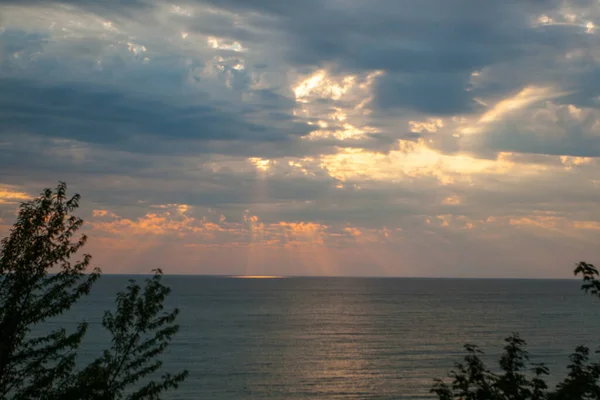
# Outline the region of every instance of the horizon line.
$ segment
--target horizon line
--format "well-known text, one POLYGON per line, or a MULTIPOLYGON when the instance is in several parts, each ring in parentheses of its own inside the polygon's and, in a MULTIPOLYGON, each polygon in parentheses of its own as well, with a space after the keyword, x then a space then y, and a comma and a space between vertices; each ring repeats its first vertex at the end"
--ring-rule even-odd
MULTIPOLYGON (((435 279, 462 280, 561 280, 565 281, 576 280, 580 280, 580 278, 574 277, 569 278, 543 277, 459 277, 437 276, 380 276, 358 275, 264 275, 222 274, 210 274, 178 273, 167 273, 163 271, 163 276, 207 277, 212 278, 243 279, 280 279, 325 278, 358 279, 435 279)), ((152 276, 152 273, 101 273, 101 275, 116 276, 152 276)))

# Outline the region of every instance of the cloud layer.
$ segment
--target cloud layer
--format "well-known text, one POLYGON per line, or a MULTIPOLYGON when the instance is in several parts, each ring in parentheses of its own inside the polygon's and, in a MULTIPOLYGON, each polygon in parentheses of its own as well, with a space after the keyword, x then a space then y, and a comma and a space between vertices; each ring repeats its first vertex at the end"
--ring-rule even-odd
POLYGON ((169 272, 234 274, 565 277, 574 261, 598 259, 600 174, 600 83, 600 10, 592 0, 463 1, 306 1, 232 0, 95 2, 83 0, 54 1, 0 1, 0 230, 7 230, 19 202, 62 179, 85 198, 82 212, 91 236, 90 251, 106 272, 143 272, 159 265, 169 272))

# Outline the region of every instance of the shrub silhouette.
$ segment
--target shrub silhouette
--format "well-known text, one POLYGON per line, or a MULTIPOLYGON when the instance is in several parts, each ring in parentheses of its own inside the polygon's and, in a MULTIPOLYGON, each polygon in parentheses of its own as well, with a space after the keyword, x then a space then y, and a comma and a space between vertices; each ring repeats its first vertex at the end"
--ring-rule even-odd
MULTIPOLYGON (((545 379, 549 372, 548 368, 542 364, 533 364, 529 362, 529 353, 525 350, 526 342, 514 333, 506 338, 503 353, 499 362, 499 374, 493 373, 480 358, 484 354, 476 345, 466 344, 464 347, 467 353, 462 362, 456 363, 455 368, 448 374, 451 379, 450 384, 436 378, 430 391, 441 400, 459 399, 464 400, 583 400, 600 399, 600 363, 590 361, 590 348, 578 345, 571 356, 567 376, 551 391, 545 379)), ((580 261, 574 271, 575 275, 581 275, 583 280, 582 290, 596 297, 600 297, 600 283, 597 268, 592 264, 580 261)))

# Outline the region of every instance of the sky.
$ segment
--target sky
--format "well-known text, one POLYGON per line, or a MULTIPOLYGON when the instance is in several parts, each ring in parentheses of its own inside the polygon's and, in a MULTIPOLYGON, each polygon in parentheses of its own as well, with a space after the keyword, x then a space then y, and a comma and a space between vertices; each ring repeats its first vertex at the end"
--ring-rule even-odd
POLYGON ((569 278, 576 261, 598 262, 600 255, 600 5, 597 0, 302 0, 208 0, 186 1, 0 0, 0 233, 4 236, 14 221, 19 203, 64 180, 82 199, 80 210, 94 264, 107 273, 145 273, 159 266, 167 273, 185 274, 569 278))

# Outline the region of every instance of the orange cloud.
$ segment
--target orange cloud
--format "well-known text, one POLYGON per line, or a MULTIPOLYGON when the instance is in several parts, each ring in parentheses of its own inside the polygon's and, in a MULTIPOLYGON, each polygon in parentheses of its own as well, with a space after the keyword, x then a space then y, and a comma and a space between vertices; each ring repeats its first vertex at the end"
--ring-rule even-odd
MULTIPOLYGON (((520 265, 524 262, 547 262, 542 259, 532 261, 524 242, 527 238, 544 239, 543 243, 566 244, 573 246, 590 243, 600 237, 600 221, 580 218, 573 219, 542 212, 524 216, 494 216, 474 218, 462 215, 444 214, 424 215, 411 219, 391 221, 388 227, 373 228, 346 224, 334 225, 302 221, 262 221, 258 216, 248 212, 237 222, 231 222, 221 215, 200 216, 192 206, 173 204, 153 207, 145 214, 137 218, 125 218, 105 209, 94 210, 86 226, 91 231, 88 251, 95 256, 94 263, 108 272, 148 272, 151 268, 160 267, 179 273, 214 273, 262 275, 348 275, 364 273, 364 265, 370 265, 369 275, 428 275, 425 265, 464 262, 463 257, 480 258, 477 247, 493 243, 494 250, 508 258, 508 249, 522 243, 520 252, 509 253, 513 264, 520 265), (465 253, 464 238, 478 244, 465 253)), ((0 231, 5 228, 6 219, 0 222, 0 231)))
POLYGON ((534 216, 516 217, 508 217, 509 224, 514 226, 532 228, 530 227, 541 228, 547 230, 554 230, 562 232, 566 234, 570 231, 577 230, 600 230, 600 221, 592 220, 577 220, 564 217, 540 215, 534 216))
POLYGON ((203 236, 210 235, 211 232, 218 232, 223 230, 220 226, 205 219, 196 220, 198 219, 185 215, 185 211, 180 211, 176 213, 169 211, 160 213, 150 212, 139 218, 135 219, 122 218, 115 214, 105 210, 93 210, 93 219, 91 225, 93 230, 117 236, 128 236, 145 235, 158 236, 173 235, 181 238, 190 233, 197 234, 203 236))
POLYGON ((254 245, 283 247, 312 246, 325 246, 344 237, 360 240, 369 236, 362 235, 362 231, 355 227, 334 227, 314 222, 292 221, 264 222, 256 215, 246 213, 241 222, 229 222, 221 215, 217 222, 204 217, 188 216, 189 206, 169 205, 168 211, 149 212, 138 218, 133 219, 121 217, 107 210, 94 210, 89 226, 91 230, 104 237, 111 236, 117 238, 142 238, 146 240, 177 238, 184 245, 189 248, 208 246, 250 246, 254 245))
POLYGON ((31 198, 29 194, 17 190, 13 187, 4 185, 0 185, 0 204, 17 204, 23 201, 25 201, 31 198))
POLYGON ((316 245, 324 245, 325 241, 324 237, 328 228, 327 226, 318 223, 306 222, 289 222, 281 221, 278 225, 281 230, 281 234, 285 239, 285 244, 289 246, 299 245, 308 243, 316 245))

